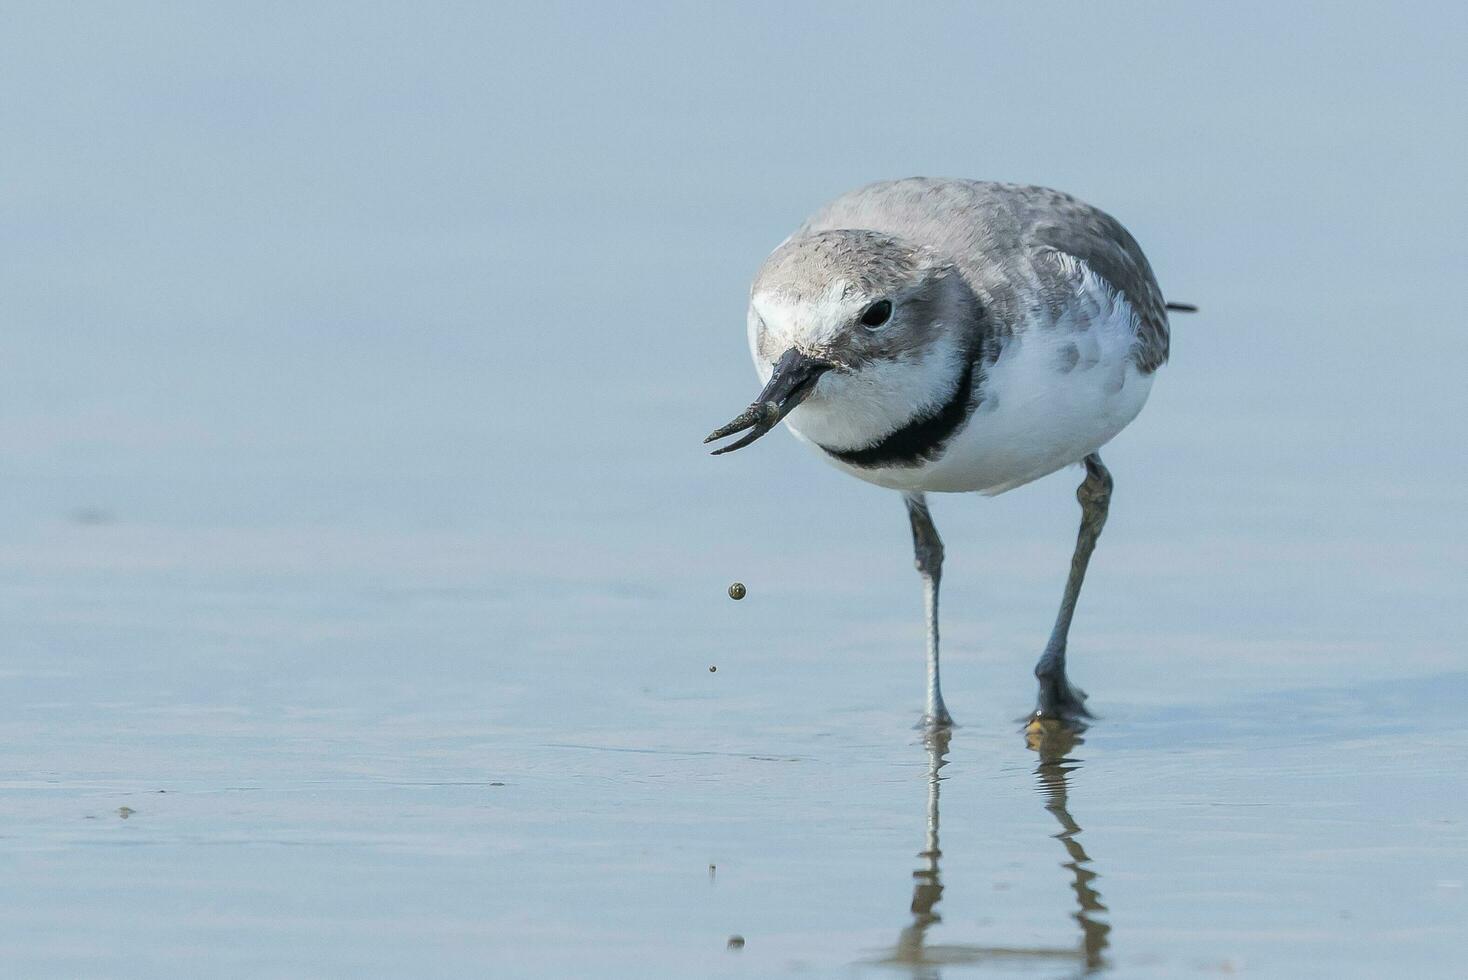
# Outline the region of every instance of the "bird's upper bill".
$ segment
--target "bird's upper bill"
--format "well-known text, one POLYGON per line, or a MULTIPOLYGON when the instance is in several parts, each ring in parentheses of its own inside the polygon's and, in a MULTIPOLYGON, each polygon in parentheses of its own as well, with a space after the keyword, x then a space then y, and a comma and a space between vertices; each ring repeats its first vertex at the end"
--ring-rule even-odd
POLYGON ((835 366, 833 362, 806 354, 792 347, 780 357, 768 382, 752 404, 742 413, 728 423, 713 431, 703 442, 709 443, 748 429, 748 433, 737 441, 714 450, 714 455, 730 452, 748 445, 770 431, 810 394, 820 376, 835 366))

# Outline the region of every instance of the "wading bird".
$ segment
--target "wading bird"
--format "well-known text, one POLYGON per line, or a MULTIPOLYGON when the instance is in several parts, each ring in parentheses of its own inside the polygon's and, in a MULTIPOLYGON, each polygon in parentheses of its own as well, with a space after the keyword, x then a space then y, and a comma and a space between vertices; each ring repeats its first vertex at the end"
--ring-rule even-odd
POLYGON ((853 476, 903 493, 924 588, 927 628, 927 727, 951 725, 940 687, 938 605, 943 546, 926 504, 926 492, 1003 493, 1077 462, 1086 469, 1077 493, 1083 514, 1071 568, 1052 634, 1036 666, 1039 694, 1033 718, 1078 723, 1087 716, 1085 696, 1066 676, 1067 636, 1089 560, 1107 516, 1113 482, 1097 451, 1137 416, 1169 351, 1168 311, 1193 308, 1166 303, 1139 245, 1116 219, 1066 194, 1040 187, 962 180, 914 178, 870 185, 842 196, 821 209, 767 258, 753 282, 747 320, 749 345, 764 388, 746 411, 711 434, 706 443, 750 430, 715 455, 748 445, 782 421, 827 461, 853 476))

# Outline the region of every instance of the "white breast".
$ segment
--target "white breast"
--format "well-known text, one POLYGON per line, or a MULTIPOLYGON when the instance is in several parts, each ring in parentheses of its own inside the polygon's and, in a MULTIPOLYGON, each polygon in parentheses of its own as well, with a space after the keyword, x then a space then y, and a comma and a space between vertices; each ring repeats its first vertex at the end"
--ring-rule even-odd
POLYGON ((940 459, 914 467, 861 468, 844 464, 821 452, 827 461, 866 481, 898 490, 1001 493, 1077 462, 1109 441, 1137 416, 1147 399, 1153 377, 1138 370, 1131 355, 1137 336, 1137 318, 1127 302, 1088 269, 1083 269, 1082 289, 1073 314, 1063 314, 1056 322, 1029 322, 1011 337, 997 362, 987 367, 982 401, 965 428, 953 437, 940 459))

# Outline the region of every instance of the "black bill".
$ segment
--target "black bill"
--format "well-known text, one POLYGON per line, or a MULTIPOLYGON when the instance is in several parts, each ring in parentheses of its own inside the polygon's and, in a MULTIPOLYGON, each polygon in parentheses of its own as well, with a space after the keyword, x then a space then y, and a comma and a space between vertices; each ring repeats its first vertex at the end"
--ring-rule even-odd
POLYGON ((753 404, 733 420, 711 433, 703 442, 708 443, 748 429, 752 430, 741 439, 713 451, 714 455, 730 452, 748 445, 772 429, 809 395, 820 375, 835 366, 830 362, 812 357, 792 348, 784 353, 776 364, 772 376, 753 404))

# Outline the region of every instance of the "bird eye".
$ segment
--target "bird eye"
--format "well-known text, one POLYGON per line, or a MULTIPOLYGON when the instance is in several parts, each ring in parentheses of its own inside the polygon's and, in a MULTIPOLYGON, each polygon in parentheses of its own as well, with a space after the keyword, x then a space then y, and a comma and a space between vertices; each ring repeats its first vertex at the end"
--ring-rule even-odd
POLYGON ((892 302, 884 299, 874 303, 867 308, 860 317, 860 322, 869 329, 875 329, 883 325, 889 320, 892 310, 892 302))

